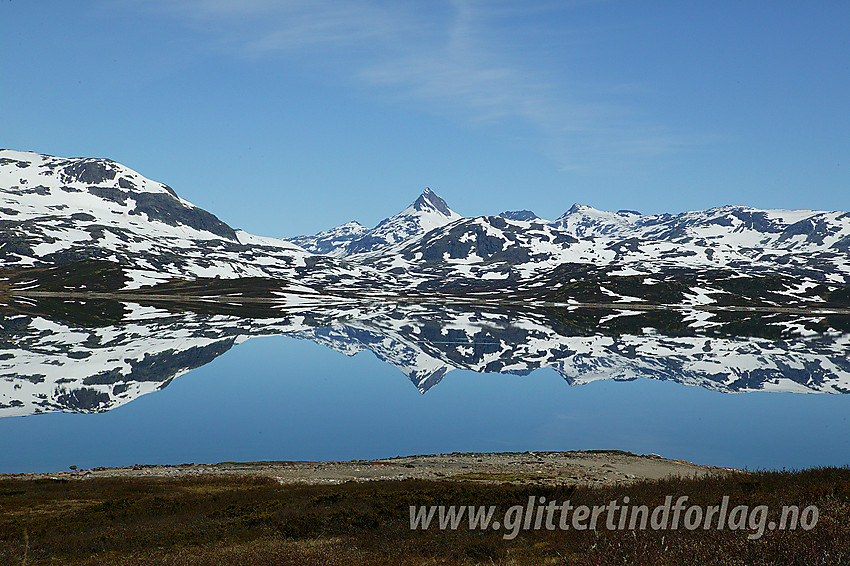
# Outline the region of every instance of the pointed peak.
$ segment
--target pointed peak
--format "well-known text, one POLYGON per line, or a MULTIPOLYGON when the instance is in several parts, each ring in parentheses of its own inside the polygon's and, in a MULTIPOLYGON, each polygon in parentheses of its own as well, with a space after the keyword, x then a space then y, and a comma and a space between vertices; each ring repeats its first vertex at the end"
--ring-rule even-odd
POLYGON ((445 201, 428 187, 426 187, 421 194, 412 205, 414 209, 420 211, 433 209, 448 217, 448 216, 452 216, 452 212, 445 201))

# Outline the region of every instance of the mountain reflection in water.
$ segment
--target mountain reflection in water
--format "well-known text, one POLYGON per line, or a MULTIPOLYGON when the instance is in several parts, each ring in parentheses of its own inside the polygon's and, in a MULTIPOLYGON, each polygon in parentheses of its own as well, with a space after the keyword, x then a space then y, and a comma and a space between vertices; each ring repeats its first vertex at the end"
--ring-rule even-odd
POLYGON ((526 375, 539 368, 554 368, 571 386, 602 379, 625 380, 644 378, 667 380, 721 392, 772 391, 819 393, 850 393, 850 335, 846 316, 804 316, 797 314, 664 309, 650 310, 617 310, 587 307, 511 309, 485 306, 374 303, 295 308, 267 307, 261 312, 233 305, 202 306, 193 312, 103 301, 80 303, 57 300, 19 303, 0 310, 0 417, 54 412, 103 412, 166 386, 175 378, 208 363, 252 336, 282 335, 315 342, 349 356, 368 350, 383 361, 399 369, 422 394, 436 385, 454 368, 478 372, 526 375))

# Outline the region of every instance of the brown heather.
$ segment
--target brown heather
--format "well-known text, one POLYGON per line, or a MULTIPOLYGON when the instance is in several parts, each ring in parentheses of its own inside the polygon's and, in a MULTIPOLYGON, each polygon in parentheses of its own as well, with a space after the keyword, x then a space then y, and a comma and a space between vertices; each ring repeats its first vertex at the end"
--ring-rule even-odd
POLYGON ((592 566, 614 564, 681 565, 837 565, 850 563, 850 468, 824 468, 793 472, 738 473, 727 477, 649 481, 613 487, 580 488, 481 483, 477 480, 436 482, 419 480, 352 483, 330 486, 281 485, 270 479, 221 478, 189 479, 131 479, 105 478, 75 481, 0 479, 0 565, 254 565, 352 565, 487 564, 514 565, 564 564, 592 566), (730 495, 733 504, 769 505, 772 518, 783 505, 818 505, 821 514, 813 531, 766 531, 759 540, 747 540, 748 531, 711 530, 641 531, 522 531, 515 540, 502 540, 503 531, 409 530, 409 505, 497 505, 497 519, 510 505, 525 504, 530 495, 572 500, 574 504, 601 505, 630 496, 630 505, 658 506, 666 495, 689 495, 688 505, 717 505, 723 495, 730 495))

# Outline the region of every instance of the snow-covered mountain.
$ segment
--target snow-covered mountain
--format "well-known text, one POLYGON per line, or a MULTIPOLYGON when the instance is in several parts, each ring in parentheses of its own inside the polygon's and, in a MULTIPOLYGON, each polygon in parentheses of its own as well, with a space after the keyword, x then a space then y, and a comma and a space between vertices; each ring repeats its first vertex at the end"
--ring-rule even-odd
POLYGON ((730 270, 747 275, 780 274, 809 281, 850 285, 850 214, 841 212, 758 210, 741 207, 724 207, 701 212, 646 217, 630 211, 611 213, 575 206, 556 222, 511 220, 500 215, 466 218, 436 229, 389 252, 359 259, 360 263, 380 270, 406 274, 406 283, 415 288, 455 287, 473 281, 532 281, 567 263, 575 263, 619 267, 618 275, 649 274, 685 268, 696 270, 730 270))
MULTIPOLYGON (((147 179, 131 169, 105 159, 63 158, 5 150, 0 152, 0 267, 32 267, 70 264, 83 260, 110 260, 124 268, 132 288, 176 278, 217 277, 226 278, 271 277, 291 286, 329 293, 391 296, 462 291, 473 298, 478 290, 492 294, 502 289, 550 298, 565 286, 563 266, 577 264, 608 268, 607 277, 652 276, 639 281, 643 287, 683 270, 702 273, 700 284, 729 275, 795 278, 803 287, 796 291, 786 284, 789 297, 797 297, 821 284, 850 285, 850 212, 760 210, 735 205, 678 214, 644 215, 634 211, 605 212, 577 204, 555 221, 543 220, 529 211, 507 211, 498 216, 461 217, 427 187, 410 206, 369 230, 355 221, 317 235, 283 239, 255 236, 232 228, 212 214, 190 204, 165 185, 147 179)), ((712 303, 716 288, 708 286, 694 293, 712 303)))
POLYGON ((498 216, 512 220, 528 221, 541 220, 533 211, 527 210, 523 210, 509 211, 505 211, 499 214, 498 216))
POLYGON ((850 212, 763 210, 740 206, 727 206, 678 214, 644 215, 632 210, 608 212, 577 204, 555 221, 543 220, 529 210, 507 211, 497 215, 461 218, 428 189, 411 207, 366 232, 361 225, 348 225, 314 236, 289 239, 306 248, 395 275, 393 285, 400 288, 426 290, 467 287, 472 284, 519 281, 536 282, 550 289, 555 282, 545 277, 559 266, 570 263, 620 267, 619 275, 650 274, 685 268, 693 270, 730 270, 749 275, 780 274, 813 282, 850 284, 850 212))
POLYGON ((131 279, 130 286, 135 287, 177 277, 237 277, 260 276, 294 279, 309 283, 311 278, 326 274, 336 277, 360 277, 360 268, 316 257, 305 250, 285 240, 255 236, 233 229, 215 216, 182 199, 167 185, 147 179, 135 171, 107 159, 65 158, 0 149, 0 266, 37 267, 91 259, 110 260, 124 267, 131 279), (312 269, 318 264, 323 270, 312 269))
POLYGON ((430 189, 426 187, 420 196, 409 206, 401 212, 382 221, 376 227, 369 230, 356 222, 351 222, 313 236, 300 236, 286 239, 312 252, 340 257, 379 251, 414 240, 436 228, 444 226, 462 218, 459 214, 451 210, 444 200, 430 189))
POLYGON ((847 253, 850 249, 850 213, 801 210, 761 210, 743 206, 725 206, 702 211, 691 211, 678 214, 642 215, 634 211, 605 212, 581 205, 574 205, 569 211, 555 221, 555 225, 577 238, 606 237, 625 239, 653 240, 718 248, 769 249, 791 251, 830 251, 847 253))
POLYGON ((297 245, 314 254, 339 256, 345 254, 346 246, 365 235, 370 230, 356 221, 352 221, 347 223, 312 236, 300 236, 288 238, 286 240, 297 245))

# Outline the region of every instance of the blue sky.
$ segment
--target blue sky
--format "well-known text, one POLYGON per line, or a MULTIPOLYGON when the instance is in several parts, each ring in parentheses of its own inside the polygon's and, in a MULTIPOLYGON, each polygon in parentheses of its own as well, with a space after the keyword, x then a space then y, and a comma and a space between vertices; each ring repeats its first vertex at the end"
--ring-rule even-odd
POLYGON ((295 0, 83 0, 77 1, 3 0, 0 4, 0 146, 60 155, 110 157, 175 188, 179 194, 236 227, 271 237, 310 233, 354 219, 371 226, 407 205, 428 185, 462 215, 494 214, 507 209, 530 208, 543 217, 556 218, 575 202, 610 210, 625 208, 654 214, 738 203, 763 208, 850 209, 850 38, 850 2, 716 1, 712 2, 496 1, 419 2, 295 0))

